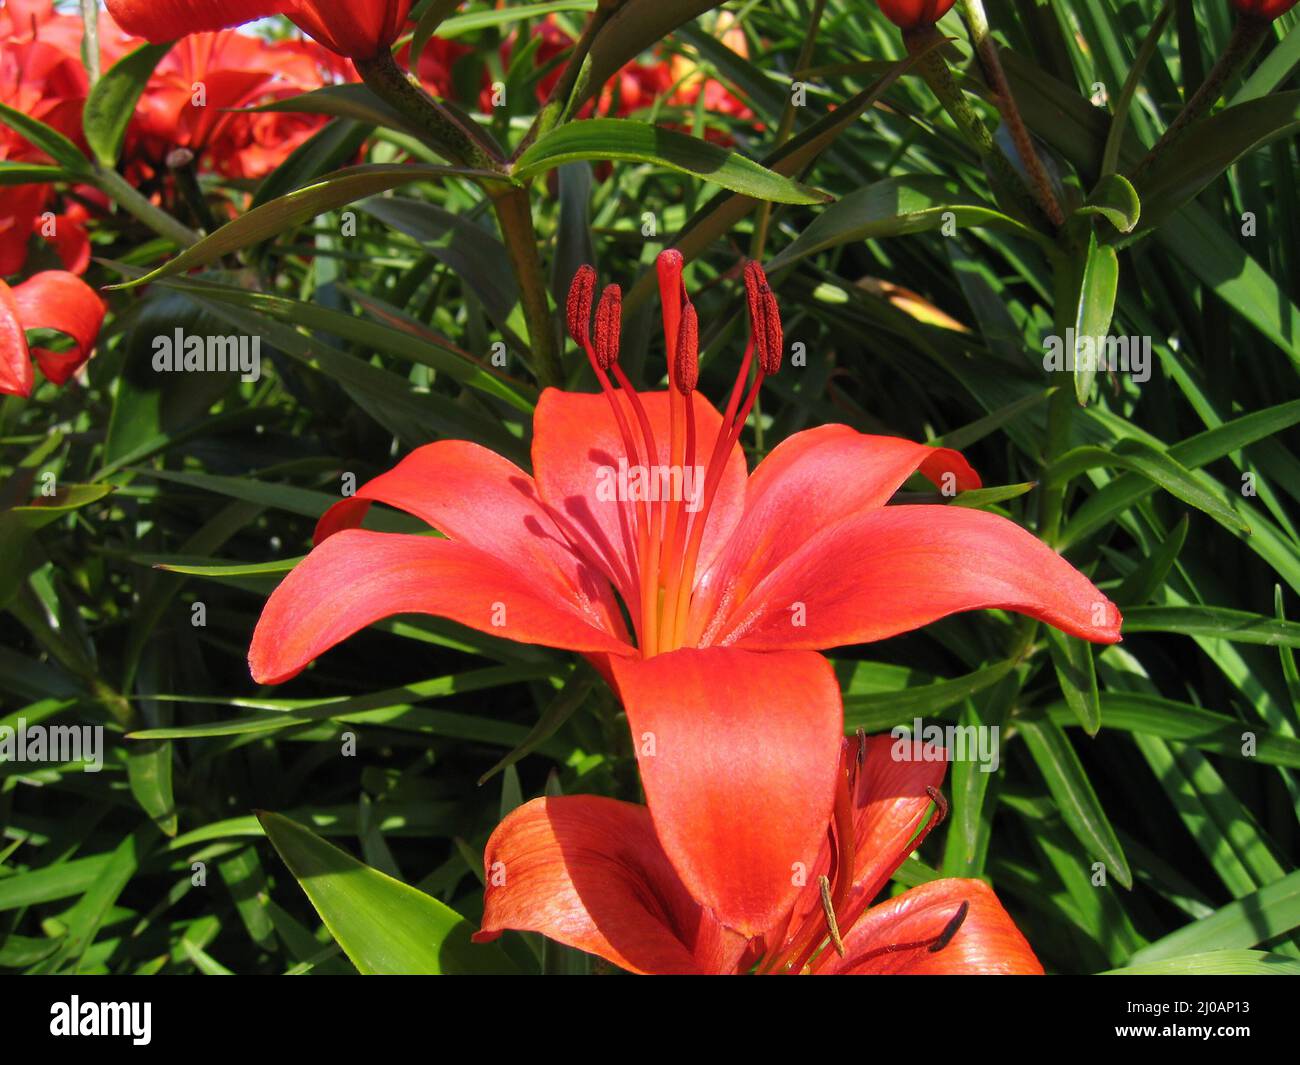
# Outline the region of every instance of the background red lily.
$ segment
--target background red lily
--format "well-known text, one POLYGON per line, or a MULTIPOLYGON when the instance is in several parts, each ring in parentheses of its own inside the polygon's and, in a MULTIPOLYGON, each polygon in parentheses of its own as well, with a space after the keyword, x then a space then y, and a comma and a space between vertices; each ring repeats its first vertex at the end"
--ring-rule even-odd
MULTIPOLYGON (((871 902, 939 819, 932 807, 945 767, 917 742, 901 741, 908 759, 896 758, 898 741, 879 737, 844 742, 839 762, 836 811, 817 859, 787 854, 779 874, 804 885, 788 910, 755 937, 737 935, 694 897, 663 850, 646 808, 593 796, 538 798, 513 811, 494 832, 485 849, 485 913, 477 941, 492 941, 505 929, 539 932, 637 973, 964 974, 1040 974, 1041 964, 991 890, 981 880, 934 880, 871 907, 871 902)), ((728 890, 746 892, 748 871, 737 861, 728 890)), ((696 828, 708 834, 708 811, 701 812, 696 828)))
POLYGON ((222 29, 274 15, 287 16, 307 34, 332 51, 354 59, 370 58, 392 45, 406 20, 413 0, 106 0, 110 12, 122 27, 133 33, 157 42, 176 39, 192 33, 222 29))
MULTIPOLYGON (((1020 611, 1085 639, 1114 643, 1119 637, 1119 611, 1081 574, 1029 533, 997 515, 961 507, 884 505, 913 472, 961 489, 979 486, 978 477, 956 452, 829 425, 792 435, 746 477, 733 400, 725 417, 695 391, 637 393, 625 387, 602 395, 546 390, 534 416, 533 476, 474 443, 428 444, 330 509, 318 523, 315 548, 275 591, 259 619, 249 652, 250 671, 262 684, 286 681, 334 644, 376 620, 401 612, 432 613, 502 637, 583 652, 603 671, 626 708, 648 801, 664 849, 693 894, 731 928, 756 936, 790 906, 789 856, 814 849, 831 807, 843 712, 837 684, 819 650, 894 636, 962 610, 1000 608, 1020 611), (639 423, 661 466, 682 463, 675 450, 683 420, 693 425, 697 456, 712 453, 715 495, 690 522, 700 530, 698 567, 685 564, 683 549, 646 552, 646 533, 673 511, 601 498, 602 473, 636 450, 626 426, 639 423), (365 531, 356 527, 376 501, 429 521, 446 539, 365 531), (670 626, 663 587, 685 571, 682 615, 670 626), (750 870, 746 890, 738 891, 730 869, 743 838, 750 870), (621 620, 620 597, 634 619, 635 643, 621 620), (712 812, 702 830, 699 809, 712 812)), ((694 311, 682 311, 679 260, 664 263, 668 350, 694 311)), ((607 313, 596 345, 608 358, 619 326, 607 313)), ((761 342, 772 325, 756 310, 753 333, 761 342)), ((574 334, 588 341, 578 313, 574 334)))
POLYGON ((0 393, 29 396, 35 386, 31 360, 35 359, 45 376, 55 384, 63 384, 88 360, 104 316, 104 303, 97 294, 74 274, 64 271, 46 271, 35 275, 26 281, 13 287, 0 280, 0 393), (29 351, 26 330, 53 330, 68 334, 74 346, 64 353, 41 348, 29 351))

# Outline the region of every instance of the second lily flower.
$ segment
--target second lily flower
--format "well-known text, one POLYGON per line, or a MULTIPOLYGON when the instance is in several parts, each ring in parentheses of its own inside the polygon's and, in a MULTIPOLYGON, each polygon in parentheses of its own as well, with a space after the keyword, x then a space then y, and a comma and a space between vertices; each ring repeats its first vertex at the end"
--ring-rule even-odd
POLYGON ((472 442, 445 441, 424 446, 329 510, 318 523, 315 548, 272 594, 258 623, 248 658, 259 683, 282 683, 341 640, 381 618, 404 612, 432 613, 505 638, 581 652, 608 678, 626 709, 656 836, 691 895, 742 936, 760 936, 789 910, 799 889, 789 881, 790 856, 817 853, 834 800, 844 713, 831 665, 816 651, 892 637, 959 611, 999 608, 1025 613, 1078 637, 1108 644, 1119 639, 1120 613, 1089 580, 1031 534, 999 516, 965 507, 884 505, 914 472, 959 491, 980 486, 979 478, 958 453, 831 424, 786 439, 748 476, 739 438, 764 379, 780 369, 783 341, 776 301, 757 263, 745 268, 751 336, 722 413, 698 393, 698 318, 683 286, 681 255, 667 250, 658 263, 668 366, 668 390, 638 393, 618 364, 619 291, 610 285, 599 301, 593 338, 594 272, 579 271, 568 304, 569 331, 586 352, 604 394, 544 391, 534 417, 532 475, 472 442), (697 498, 609 498, 607 471, 622 464, 649 470, 703 469, 703 485, 697 498), (372 502, 403 509, 433 525, 446 539, 358 529, 372 502))

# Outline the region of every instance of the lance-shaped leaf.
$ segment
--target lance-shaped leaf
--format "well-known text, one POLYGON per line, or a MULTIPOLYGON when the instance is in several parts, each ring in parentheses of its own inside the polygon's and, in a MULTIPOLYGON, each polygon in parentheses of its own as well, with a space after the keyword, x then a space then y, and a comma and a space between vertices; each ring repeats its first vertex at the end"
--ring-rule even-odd
POLYGON ((940 229, 948 225, 956 228, 989 226, 1012 231, 1041 242, 1045 239, 1009 216, 975 201, 953 180, 932 176, 909 176, 882 180, 851 193, 819 214, 801 235, 770 262, 767 269, 773 272, 826 249, 872 239, 906 235, 940 229))
POLYGON ((509 973, 516 968, 498 947, 471 944, 472 925, 443 903, 364 864, 297 823, 279 815, 264 812, 258 815, 264 830, 332 934, 363 975, 509 973))
POLYGON ((161 44, 146 44, 128 54, 114 65, 91 89, 83 108, 83 129, 86 140, 97 160, 105 167, 114 167, 137 104, 157 64, 172 46, 172 42, 161 44))
POLYGON ((458 177, 486 181, 507 182, 503 175, 489 171, 450 167, 421 165, 377 164, 347 168, 311 185, 270 201, 247 212, 196 243, 154 271, 110 288, 132 288, 212 263, 223 256, 260 242, 308 221, 320 214, 386 190, 416 181, 458 177))
POLYGON ((623 119, 591 119, 567 123, 540 138, 515 161, 511 174, 519 180, 531 178, 563 164, 586 160, 615 160, 647 163, 694 176, 733 191, 767 201, 796 204, 816 204, 829 202, 830 196, 783 176, 743 156, 687 134, 646 123, 623 119))

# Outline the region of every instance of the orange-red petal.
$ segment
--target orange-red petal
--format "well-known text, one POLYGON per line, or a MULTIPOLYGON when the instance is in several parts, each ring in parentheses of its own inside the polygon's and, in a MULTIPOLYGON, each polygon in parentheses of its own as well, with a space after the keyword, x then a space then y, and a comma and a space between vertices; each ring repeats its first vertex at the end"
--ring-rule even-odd
POLYGON ((625 641, 626 631, 608 580, 570 546, 565 536, 538 497, 533 478, 506 459, 477 444, 463 441, 440 441, 416 449, 392 469, 365 483, 354 495, 335 504, 319 520, 314 537, 317 545, 342 529, 358 527, 374 501, 393 506, 422 519, 450 539, 469 543, 506 564, 526 571, 534 584, 550 587, 557 600, 569 600, 598 627, 625 641))
POLYGON ((13 288, 13 296, 23 328, 27 330, 44 329, 62 332, 72 338, 75 346, 67 352, 57 353, 43 349, 34 349, 32 353, 45 376, 57 385, 62 385, 89 359, 104 318, 105 305, 93 289, 72 272, 55 270, 38 273, 13 288))
POLYGON ((24 328, 19 318, 19 310, 12 288, 0 278, 0 394, 11 394, 25 397, 30 396, 34 383, 34 374, 24 328))
POLYGON ((854 515, 811 536, 733 609, 716 642, 756 649, 825 648, 882 639, 921 627, 956 612, 998 607, 1026 614, 1075 636, 1101 643, 1118 642, 1121 619, 1118 608, 1079 571, 1028 532, 1001 516, 968 508, 936 505, 884 507, 854 515))
POLYGON ((399 613, 425 613, 444 617, 502 638, 578 651, 627 652, 625 644, 581 614, 573 604, 556 598, 551 587, 534 582, 524 570, 510 566, 473 545, 430 537, 381 533, 355 529, 336 533, 317 547, 285 578, 266 603, 254 633, 249 653, 250 672, 259 683, 274 684, 290 679, 320 654, 373 622, 399 613))
POLYGON ((485 849, 485 905, 481 930, 473 937, 480 942, 496 939, 503 930, 535 931, 566 945, 595 954, 629 971, 643 974, 725 972, 733 968, 745 945, 742 939, 727 932, 688 894, 662 850, 645 807, 592 796, 537 798, 516 809, 495 829, 485 849))
POLYGON ((157 43, 177 39, 192 33, 212 31, 238 25, 268 16, 290 14, 298 5, 296 0, 106 0, 109 12, 123 30, 157 43))
POLYGON ((626 710, 651 815, 664 850, 693 896, 716 913, 721 922, 751 938, 764 933, 790 909, 821 852, 831 812, 843 724, 839 689, 828 661, 812 653, 761 654, 722 648, 680 650, 646 659, 624 658, 610 660, 617 689, 626 710))
POLYGON ((811 533, 824 529, 851 515, 882 506, 917 469, 941 487, 956 492, 980 487, 980 479, 959 452, 915 443, 902 438, 868 435, 842 425, 827 425, 794 434, 777 446, 757 467, 746 485, 744 515, 696 594, 688 643, 703 637, 709 643, 709 620, 720 621, 758 582, 805 543, 811 533))
POLYGON ((844 937, 845 955, 843 959, 830 947, 815 962, 813 971, 825 975, 907 974, 912 975, 1041 975, 1044 970, 1031 948, 988 885, 978 880, 944 879, 920 885, 865 912, 844 937), (960 916, 955 933, 950 930, 960 916), (945 932, 952 936, 943 942, 945 932))

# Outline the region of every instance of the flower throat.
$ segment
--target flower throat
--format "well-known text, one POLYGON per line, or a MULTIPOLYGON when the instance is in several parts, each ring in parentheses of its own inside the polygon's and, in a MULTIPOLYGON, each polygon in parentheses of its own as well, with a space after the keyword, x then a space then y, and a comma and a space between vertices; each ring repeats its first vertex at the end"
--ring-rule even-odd
MULTIPOLYGON (((680 497, 635 500, 621 510, 633 556, 630 575, 635 602, 627 603, 638 645, 644 658, 677 649, 684 644, 697 567, 706 523, 727 463, 752 410, 764 378, 777 373, 782 362, 783 332, 777 303, 762 268, 753 260, 745 264, 744 277, 750 323, 750 334, 714 446, 706 458, 698 441, 693 396, 699 380, 699 322, 682 280, 683 260, 680 252, 670 249, 658 255, 657 270, 662 305, 669 383, 669 470, 703 470, 703 486, 688 507, 680 497)), ((573 279, 567 301, 567 325, 572 338, 585 352, 614 416, 628 465, 652 471, 659 465, 659 446, 643 402, 618 362, 622 292, 618 284, 609 284, 595 302, 596 274, 591 265, 582 265, 573 279), (594 337, 592 327, 592 303, 596 303, 594 337)))

